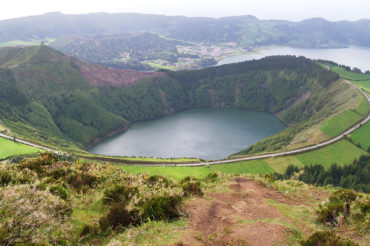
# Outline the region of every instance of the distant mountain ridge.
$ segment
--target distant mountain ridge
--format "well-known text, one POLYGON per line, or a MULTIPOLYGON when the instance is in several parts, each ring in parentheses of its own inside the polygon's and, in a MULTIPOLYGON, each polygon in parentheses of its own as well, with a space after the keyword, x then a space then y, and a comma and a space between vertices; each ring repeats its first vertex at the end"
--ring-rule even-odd
POLYGON ((60 38, 77 35, 114 34, 125 32, 150 32, 178 40, 197 42, 216 43, 235 42, 240 45, 250 46, 276 44, 303 47, 337 47, 351 45, 370 46, 370 31, 370 20, 366 19, 352 22, 348 21, 342 21, 332 22, 319 18, 310 19, 299 22, 295 22, 280 20, 260 20, 253 16, 240 16, 219 18, 172 16, 126 13, 111 14, 105 13, 100 13, 77 15, 66 15, 58 12, 49 14, 0 21, 0 42, 16 40, 30 40, 52 38, 60 38))

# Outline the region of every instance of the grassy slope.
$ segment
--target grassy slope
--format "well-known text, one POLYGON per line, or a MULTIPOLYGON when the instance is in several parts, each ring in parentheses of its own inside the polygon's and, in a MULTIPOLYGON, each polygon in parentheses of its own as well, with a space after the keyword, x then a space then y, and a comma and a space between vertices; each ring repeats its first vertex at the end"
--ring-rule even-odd
POLYGON ((361 155, 366 153, 365 151, 355 146, 349 142, 345 140, 341 140, 333 144, 329 145, 325 147, 314 151, 301 154, 297 155, 296 157, 301 163, 306 165, 313 164, 317 164, 317 163, 321 164, 326 168, 330 166, 331 164, 336 163, 339 165, 343 165, 348 164, 361 155))
POLYGON ((336 116, 335 116, 324 122, 323 126, 321 127, 321 131, 330 137, 334 137, 345 131, 347 129, 361 120, 364 116, 350 109, 336 116))
POLYGON ((215 172, 219 172, 229 174, 260 174, 262 175, 275 172, 284 172, 286 167, 290 164, 301 166, 320 163, 327 168, 332 164, 335 163, 342 165, 348 164, 360 156, 367 153, 362 149, 358 148, 354 145, 346 140, 341 140, 335 143, 317 150, 304 153, 292 156, 274 158, 270 158, 263 160, 256 160, 239 162, 227 164, 207 166, 197 167, 159 167, 137 166, 122 166, 123 170, 131 174, 145 173, 151 175, 162 175, 171 177, 176 179, 180 179, 187 176, 193 176, 199 178, 205 177, 208 173, 215 172))
POLYGON ((21 144, 22 143, 16 143, 10 140, 4 139, 5 138, 0 138, 0 159, 2 159, 6 158, 10 156, 25 154, 28 154, 40 152, 41 150, 37 148, 21 144))
POLYGON ((347 72, 344 68, 335 66, 331 66, 331 70, 337 72, 341 77, 351 81, 353 83, 361 88, 369 94, 370 94, 370 75, 368 74, 361 74, 348 71, 347 72))
POLYGON ((366 150, 370 145, 370 122, 369 122, 363 126, 362 127, 351 134, 351 138, 354 143, 360 143, 361 147, 365 149, 366 150))
POLYGON ((263 160, 254 160, 252 161, 246 161, 227 164, 216 165, 196 167, 159 167, 137 166, 122 166, 123 170, 129 173, 136 174, 141 173, 145 173, 149 175, 163 175, 168 176, 175 179, 180 179, 187 176, 191 176, 199 178, 204 178, 208 174, 212 172, 219 172, 229 174, 242 174, 246 173, 255 174, 269 174, 275 171, 263 160))

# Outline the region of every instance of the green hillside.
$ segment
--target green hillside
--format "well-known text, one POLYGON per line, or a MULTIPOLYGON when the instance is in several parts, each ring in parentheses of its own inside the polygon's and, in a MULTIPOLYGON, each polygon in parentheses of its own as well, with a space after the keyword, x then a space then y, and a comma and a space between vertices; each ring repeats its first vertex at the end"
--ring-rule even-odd
MULTIPOLYGON (((259 60, 221 66, 194 71, 152 73, 148 78, 139 80, 129 85, 112 83, 123 78, 111 76, 106 82, 98 82, 99 86, 93 86, 99 78, 123 71, 94 66, 85 63, 43 45, 36 47, 0 49, 1 85, 3 87, 0 108, 0 118, 5 126, 11 129, 14 133, 34 141, 70 151, 77 151, 112 133, 127 129, 130 122, 153 119, 173 112, 197 108, 235 108, 270 112, 276 114, 289 128, 278 134, 268 138, 240 153, 245 154, 273 151, 288 147, 299 133, 320 124, 333 115, 341 113, 350 108, 355 108, 361 98, 355 90, 342 81, 338 80, 338 75, 321 67, 311 60, 302 57, 282 56, 269 57, 259 60), (11 68, 3 64, 14 64, 11 68)), ((135 72, 134 76, 141 78, 141 72, 135 72)), ((310 144, 312 132, 305 141, 310 144)), ((361 111, 358 118, 366 113, 361 111)))

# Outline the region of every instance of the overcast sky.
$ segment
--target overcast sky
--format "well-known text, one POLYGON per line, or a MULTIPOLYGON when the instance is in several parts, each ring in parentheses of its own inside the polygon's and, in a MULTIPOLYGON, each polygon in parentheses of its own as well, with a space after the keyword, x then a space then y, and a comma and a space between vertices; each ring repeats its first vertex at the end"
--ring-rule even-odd
POLYGON ((9 0, 2 0, 0 8, 0 19, 6 19, 32 15, 37 15, 49 12, 59 11, 66 14, 77 14, 97 12, 109 12, 113 13, 122 12, 130 12, 172 15, 199 16, 216 17, 242 15, 254 15, 261 19, 284 19, 297 21, 314 17, 321 17, 331 20, 356 20, 364 18, 370 19, 370 0, 9 0))

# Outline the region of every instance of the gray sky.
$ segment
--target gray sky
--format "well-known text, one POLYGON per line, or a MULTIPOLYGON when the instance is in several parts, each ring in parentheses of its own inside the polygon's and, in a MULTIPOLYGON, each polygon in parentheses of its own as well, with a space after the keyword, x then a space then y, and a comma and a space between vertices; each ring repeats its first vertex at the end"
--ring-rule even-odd
POLYGON ((199 16, 217 17, 241 15, 254 15, 261 19, 282 19, 299 21, 305 19, 315 17, 321 17, 331 20, 356 20, 364 18, 370 19, 370 0, 9 0, 11 1, 3 0, 0 10, 0 19, 6 19, 32 15, 36 15, 50 12, 59 11, 66 14, 78 14, 96 12, 130 12, 172 15, 199 16))

